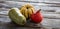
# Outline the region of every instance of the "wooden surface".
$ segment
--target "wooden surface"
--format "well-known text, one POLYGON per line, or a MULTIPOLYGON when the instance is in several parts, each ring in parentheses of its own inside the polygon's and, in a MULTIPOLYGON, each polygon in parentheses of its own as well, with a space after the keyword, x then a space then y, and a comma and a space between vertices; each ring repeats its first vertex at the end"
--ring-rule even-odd
POLYGON ((5 1, 1 2, 0 0, 0 29, 60 29, 60 2, 56 3, 58 2, 50 2, 52 3, 48 2, 34 2, 30 1, 32 2, 26 1, 15 2, 13 1, 5 1), (44 16, 44 18, 42 22, 41 21, 41 26, 39 28, 35 27, 37 28, 31 27, 23 27, 17 26, 13 23, 11 21, 8 16, 9 9, 13 7, 18 7, 18 8, 22 5, 26 3, 29 3, 33 5, 34 5, 35 9, 35 10, 42 9, 41 11, 43 16, 44 16))

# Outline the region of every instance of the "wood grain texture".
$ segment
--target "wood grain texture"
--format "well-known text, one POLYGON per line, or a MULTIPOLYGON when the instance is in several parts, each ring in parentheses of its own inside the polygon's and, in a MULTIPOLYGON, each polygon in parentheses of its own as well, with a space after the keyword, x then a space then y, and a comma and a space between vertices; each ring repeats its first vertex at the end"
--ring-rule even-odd
MULTIPOLYGON (((43 21, 41 22, 41 25, 40 28, 34 28, 34 27, 21 27, 21 26, 18 26, 17 25, 11 22, 11 19, 8 17, 8 13, 11 7, 12 8, 12 7, 18 7, 18 8, 21 7, 21 5, 25 4, 25 3, 29 3, 29 1, 14 2, 14 1, 4 1, 4 2, 0 2, 0 29, 40 29, 41 28, 41 29, 45 29, 46 28, 46 29, 56 29, 57 28, 57 29, 60 29, 60 4, 54 3, 54 4, 52 4, 50 3, 49 5, 48 3, 44 3, 42 2, 41 4, 40 2, 34 2, 32 1, 32 3, 30 3, 31 4, 35 7, 35 10, 42 9, 41 11, 44 18, 43 21), (57 5, 56 4, 57 4, 57 5), (56 6, 57 6, 57 7, 56 6)), ((38 27, 40 24, 38 24, 38 27)))

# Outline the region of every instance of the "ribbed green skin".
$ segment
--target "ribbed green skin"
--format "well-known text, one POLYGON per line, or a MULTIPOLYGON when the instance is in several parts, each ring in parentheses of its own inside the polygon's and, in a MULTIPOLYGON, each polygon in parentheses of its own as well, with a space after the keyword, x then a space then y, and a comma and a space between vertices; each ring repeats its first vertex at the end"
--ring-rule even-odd
POLYGON ((14 22, 19 25, 24 25, 26 22, 26 18, 23 16, 19 16, 15 10, 13 9, 14 10, 10 10, 8 14, 10 19, 14 22))

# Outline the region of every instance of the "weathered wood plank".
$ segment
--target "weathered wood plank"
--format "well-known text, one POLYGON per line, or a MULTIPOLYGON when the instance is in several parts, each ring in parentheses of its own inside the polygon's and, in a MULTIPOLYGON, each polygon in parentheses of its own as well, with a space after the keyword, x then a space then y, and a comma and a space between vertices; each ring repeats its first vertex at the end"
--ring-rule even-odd
MULTIPOLYGON (((36 6, 44 5, 45 6, 57 7, 60 7, 60 5, 56 4, 47 4, 42 2, 40 3, 31 3, 32 4, 36 6)), ((9 1, 4 2, 7 3, 11 4, 11 3, 15 4, 19 5, 18 4, 22 5, 26 3, 30 3, 30 2, 26 1, 28 2, 19 2, 9 1), (21 3, 23 4, 20 4, 21 3)))
POLYGON ((59 5, 60 2, 56 2, 56 3, 52 1, 53 2, 46 1, 48 2, 42 2, 38 1, 40 2, 34 1, 35 2, 31 1, 31 3, 28 1, 15 2, 13 1, 7 1, 3 3, 0 3, 0 26, 1 28, 0 29, 6 29, 4 28, 9 29, 41 29, 39 28, 34 28, 22 27, 18 27, 11 23, 10 25, 11 19, 9 19, 8 14, 10 8, 14 7, 18 7, 18 8, 22 5, 26 3, 30 3, 30 4, 34 5, 34 6, 36 10, 41 9, 43 9, 41 11, 43 15, 44 18, 42 22, 41 23, 43 27, 43 28, 50 29, 56 28, 60 29, 60 9, 59 11, 60 7, 60 3, 59 5), (21 5, 21 3, 22 3, 22 4, 21 5), (17 5, 16 6, 16 4, 17 4, 17 5), (51 7, 50 8, 50 6, 51 6, 51 7), (52 6, 53 6, 53 7, 52 8, 52 6), (14 26, 15 26, 15 27, 14 28, 14 26))
MULTIPOLYGON (((50 12, 52 13, 43 12, 45 13, 42 13, 44 17, 45 18, 49 18, 56 19, 60 19, 60 14, 54 13, 50 12)), ((1 10, 0 15, 6 15, 7 16, 8 15, 8 11, 2 11, 1 10)))
POLYGON ((46 18, 45 20, 45 17, 42 24, 47 26, 48 27, 49 26, 55 28, 55 27, 59 28, 60 24, 60 20, 58 19, 48 19, 46 18))
MULTIPOLYGON (((56 28, 59 27, 60 27, 60 19, 50 19, 44 18, 42 22, 43 27, 49 27, 53 28, 51 27, 55 28, 56 26, 56 28)), ((1 23, 2 22, 2 25, 5 25, 3 24, 5 21, 5 24, 9 24, 8 25, 10 24, 8 22, 12 21, 7 17, 2 17, 3 18, 0 18, 1 23)), ((12 25, 11 23, 10 25, 12 25)), ((3 27, 3 28, 4 28, 5 27, 3 27)))

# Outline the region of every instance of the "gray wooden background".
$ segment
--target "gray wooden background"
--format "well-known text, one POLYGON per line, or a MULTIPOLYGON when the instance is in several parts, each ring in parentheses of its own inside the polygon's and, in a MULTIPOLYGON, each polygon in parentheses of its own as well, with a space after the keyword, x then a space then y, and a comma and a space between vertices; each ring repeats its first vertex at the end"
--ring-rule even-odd
MULTIPOLYGON (((43 16, 44 16, 44 18, 41 24, 42 24, 44 28, 49 29, 60 29, 60 0, 35 0, 37 1, 33 0, 12 0, 14 1, 10 0, 11 1, 7 0, 0 0, 0 22, 1 26, 0 24, 0 29, 4 29, 7 28, 8 29, 8 27, 5 27, 4 23, 5 24, 9 25, 7 23, 11 22, 11 21, 8 16, 9 9, 13 7, 18 7, 18 8, 26 3, 28 3, 32 4, 35 8, 35 10, 42 9, 41 11, 43 16), (1 1, 2 1, 2 2, 1 3, 1 1), (18 2, 17 3, 17 1, 18 1, 18 2)), ((10 29, 16 29, 14 28, 10 27, 12 28, 10 29)), ((23 27, 22 29, 24 29, 23 27)), ((18 28, 19 28, 19 27, 18 26, 18 28)), ((27 27, 27 29, 28 29, 28 28, 27 27)), ((31 28, 30 27, 30 29, 31 29, 31 28)), ((34 29, 35 29, 35 28, 34 27, 34 29)))

